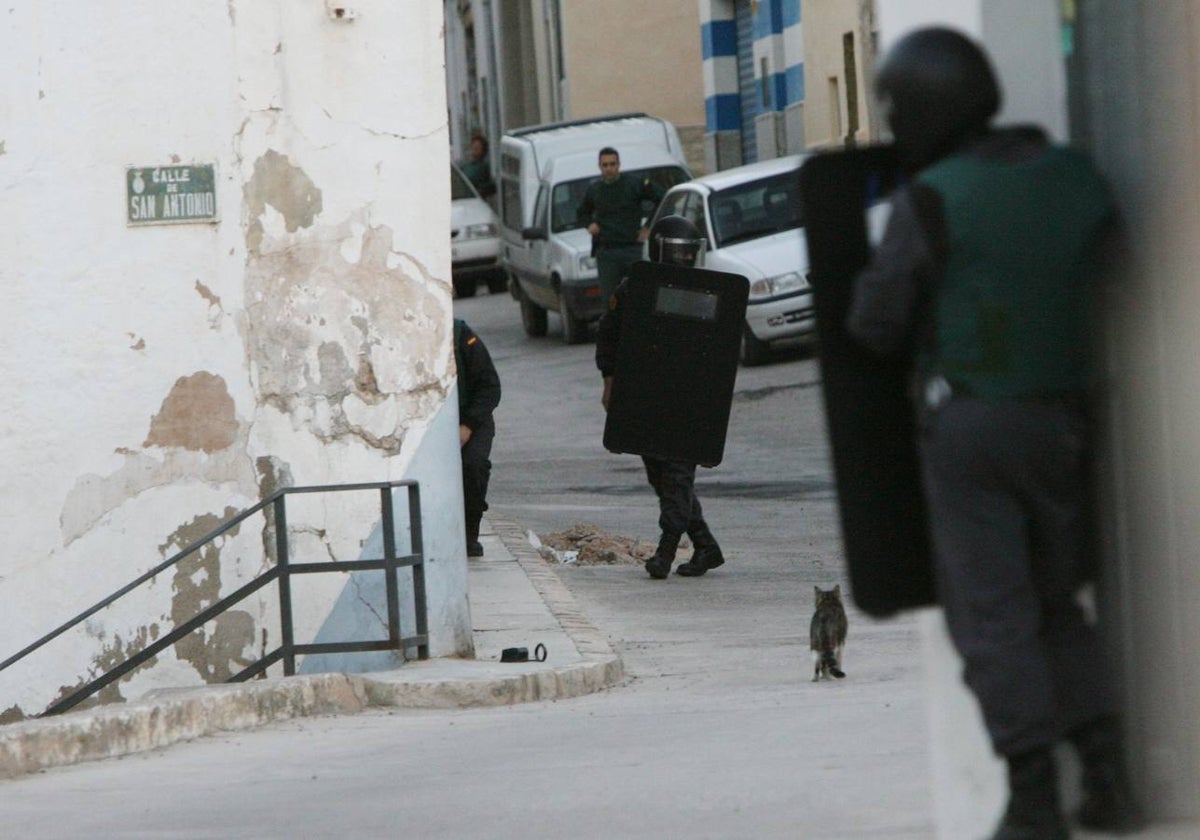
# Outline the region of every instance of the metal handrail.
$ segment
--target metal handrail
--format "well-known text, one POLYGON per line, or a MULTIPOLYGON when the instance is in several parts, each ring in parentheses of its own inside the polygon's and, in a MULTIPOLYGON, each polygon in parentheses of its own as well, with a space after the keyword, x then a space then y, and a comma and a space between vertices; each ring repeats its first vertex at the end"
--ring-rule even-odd
POLYGON ((158 565, 0 663, 1 672, 236 527, 255 514, 271 507, 276 540, 276 565, 202 611, 177 628, 45 710, 41 716, 64 712, 112 683, 271 582, 278 581, 280 604, 281 645, 227 680, 236 683, 260 674, 282 659, 285 677, 295 675, 295 656, 313 653, 365 652, 416 648, 420 660, 429 657, 426 594, 419 483, 412 480, 283 488, 229 520, 158 565), (384 570, 387 600, 388 638, 383 640, 296 644, 294 639, 290 581, 291 574, 384 570), (379 489, 385 555, 380 558, 338 562, 291 563, 287 528, 286 499, 288 495, 370 490, 379 489), (397 556, 392 491, 399 486, 407 489, 412 554, 397 556), (415 634, 400 636, 398 568, 412 568, 415 634))

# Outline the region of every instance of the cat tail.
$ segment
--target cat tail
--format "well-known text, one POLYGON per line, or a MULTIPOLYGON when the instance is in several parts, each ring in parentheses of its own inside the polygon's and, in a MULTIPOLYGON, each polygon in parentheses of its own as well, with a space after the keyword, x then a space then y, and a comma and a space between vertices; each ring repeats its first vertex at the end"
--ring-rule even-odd
POLYGON ((845 678, 845 673, 839 668, 835 654, 831 650, 821 654, 821 663, 826 669, 829 674, 838 679, 845 678))

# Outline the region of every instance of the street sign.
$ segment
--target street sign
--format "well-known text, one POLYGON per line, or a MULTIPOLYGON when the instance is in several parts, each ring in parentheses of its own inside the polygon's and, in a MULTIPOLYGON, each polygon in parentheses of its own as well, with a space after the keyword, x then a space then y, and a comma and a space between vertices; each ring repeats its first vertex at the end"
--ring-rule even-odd
POLYGON ((127 225, 134 226, 187 223, 210 223, 218 221, 215 191, 215 164, 190 164, 152 167, 128 167, 126 175, 127 197, 127 225))

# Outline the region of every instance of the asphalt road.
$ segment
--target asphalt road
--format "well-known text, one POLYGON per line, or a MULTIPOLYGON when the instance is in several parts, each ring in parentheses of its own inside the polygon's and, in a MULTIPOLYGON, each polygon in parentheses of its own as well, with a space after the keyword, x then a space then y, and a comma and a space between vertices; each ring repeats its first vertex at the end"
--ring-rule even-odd
MULTIPOLYGON (((697 488, 729 562, 701 579, 649 580, 638 565, 561 567, 560 574, 594 625, 604 631, 624 659, 628 681, 614 690, 563 702, 456 711, 370 712, 350 717, 301 720, 176 746, 163 751, 67 768, 0 785, 0 837, 77 837, 762 838, 925 840, 934 836, 917 633, 911 620, 872 623, 851 608, 844 680, 813 683, 807 640, 813 586, 843 582, 815 361, 798 350, 765 367, 740 371, 725 463, 700 475, 697 488)), ((547 339, 524 338, 515 301, 505 295, 482 295, 456 304, 493 353, 504 385, 490 497, 494 512, 544 534, 582 521, 650 541, 657 537, 657 509, 636 457, 609 455, 600 445, 603 416, 592 344, 564 347, 554 315, 547 339)))

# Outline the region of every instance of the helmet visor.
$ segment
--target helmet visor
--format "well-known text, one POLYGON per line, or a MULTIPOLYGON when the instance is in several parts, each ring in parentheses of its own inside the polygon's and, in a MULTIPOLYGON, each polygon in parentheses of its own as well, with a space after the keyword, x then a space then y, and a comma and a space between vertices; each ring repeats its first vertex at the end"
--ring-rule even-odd
POLYGON ((655 240, 659 250, 659 261, 664 263, 696 267, 702 267, 706 243, 704 239, 657 236, 655 240))

